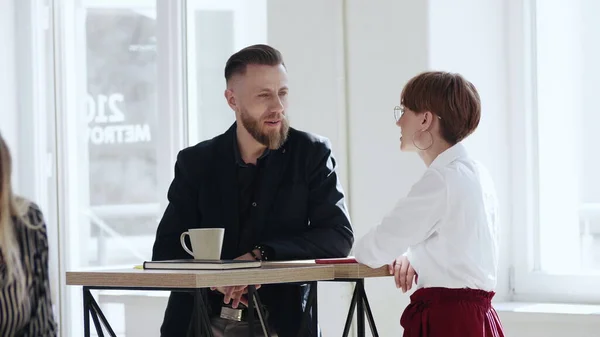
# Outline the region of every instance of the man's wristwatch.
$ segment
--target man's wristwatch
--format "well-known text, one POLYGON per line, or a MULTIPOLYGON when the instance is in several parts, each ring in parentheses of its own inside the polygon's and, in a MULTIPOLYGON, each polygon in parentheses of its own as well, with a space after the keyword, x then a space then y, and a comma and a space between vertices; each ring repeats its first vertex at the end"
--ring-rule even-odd
POLYGON ((261 261, 262 259, 261 253, 259 251, 258 255, 253 251, 257 249, 255 248, 251 250, 250 253, 253 258, 258 261, 261 261))
POLYGON ((262 245, 256 245, 251 252, 251 254, 255 259, 263 261, 268 261, 272 260, 274 255, 273 251, 270 247, 262 245), (260 256, 256 256, 256 254, 252 251, 257 250, 258 250, 260 254, 260 256))

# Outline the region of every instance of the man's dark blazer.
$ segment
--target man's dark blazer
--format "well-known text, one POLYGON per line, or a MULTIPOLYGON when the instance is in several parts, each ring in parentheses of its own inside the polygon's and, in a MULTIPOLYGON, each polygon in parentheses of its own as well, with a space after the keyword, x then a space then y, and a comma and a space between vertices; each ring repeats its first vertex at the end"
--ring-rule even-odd
MULTIPOLYGON (((354 239, 341 185, 336 173, 336 162, 332 155, 329 141, 325 138, 290 128, 288 138, 281 148, 269 153, 258 192, 257 203, 262 204, 253 227, 255 244, 263 244, 273 249, 275 260, 307 259, 345 257, 350 252, 354 239)), ((233 259, 241 255, 236 249, 240 238, 237 178, 234 146, 236 127, 235 122, 224 134, 185 149, 178 154, 174 177, 168 192, 169 204, 159 224, 153 250, 152 260, 184 259, 191 258, 180 246, 180 234, 191 228, 225 228, 222 252, 222 259, 233 259)), ((304 292, 298 285, 267 285, 259 290, 262 302, 269 308, 271 322, 281 337, 295 336, 299 329, 304 292)), ((193 298, 190 294, 173 292, 170 297, 161 329, 161 336, 185 336, 191 319, 193 298)), ((209 291, 209 311, 219 310, 219 306, 222 302, 222 295, 209 291)))

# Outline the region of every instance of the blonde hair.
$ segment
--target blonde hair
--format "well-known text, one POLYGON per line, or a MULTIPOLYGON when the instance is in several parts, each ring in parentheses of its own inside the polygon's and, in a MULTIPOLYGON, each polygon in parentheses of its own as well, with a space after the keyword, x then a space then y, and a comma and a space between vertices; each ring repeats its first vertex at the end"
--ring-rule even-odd
POLYGON ((25 199, 15 196, 12 191, 11 180, 11 156, 8 147, 0 133, 0 263, 4 263, 6 267, 6 284, 15 283, 19 302, 26 300, 26 280, 21 258, 20 249, 16 235, 15 227, 19 221, 26 226, 33 228, 27 216, 30 203, 25 199))

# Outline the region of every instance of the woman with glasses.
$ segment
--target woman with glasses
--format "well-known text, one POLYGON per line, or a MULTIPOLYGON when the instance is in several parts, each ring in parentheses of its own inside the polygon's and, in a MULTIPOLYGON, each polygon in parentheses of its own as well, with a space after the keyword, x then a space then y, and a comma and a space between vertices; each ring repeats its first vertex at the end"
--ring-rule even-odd
POLYGON ((400 198, 393 209, 382 219, 381 223, 355 244, 354 255, 358 261, 374 268, 388 265, 395 278, 396 286, 406 292, 416 279, 417 290, 410 297, 411 301, 400 319, 406 337, 500 337, 504 335, 500 321, 491 303, 496 285, 498 261, 498 205, 493 181, 485 168, 471 157, 461 142, 478 127, 481 111, 480 98, 475 86, 460 75, 446 72, 426 72, 412 78, 404 88, 401 95, 401 106, 394 108, 396 124, 401 129, 400 150, 417 153, 427 167, 422 177, 413 186, 406 197, 400 198))
POLYGON ((0 336, 5 337, 19 336, 44 337, 56 336, 57 332, 56 325, 53 317, 50 293, 48 269, 48 243, 45 224, 42 213, 37 206, 30 202, 13 194, 11 184, 11 157, 6 143, 0 134, 0 336))

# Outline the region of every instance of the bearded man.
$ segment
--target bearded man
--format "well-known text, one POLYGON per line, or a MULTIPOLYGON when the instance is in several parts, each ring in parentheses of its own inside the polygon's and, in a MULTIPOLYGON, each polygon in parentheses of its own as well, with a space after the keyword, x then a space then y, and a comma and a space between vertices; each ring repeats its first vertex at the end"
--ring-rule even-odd
MULTIPOLYGON (((344 193, 336 173, 336 164, 328 138, 290 128, 286 114, 289 93, 287 71, 280 52, 268 45, 252 45, 230 56, 225 67, 226 90, 225 95, 228 104, 235 113, 236 122, 223 134, 183 150, 178 154, 174 177, 168 192, 169 204, 158 227, 152 260, 191 259, 180 244, 180 235, 191 228, 225 228, 221 258, 269 261, 344 257, 348 255, 353 244, 354 237, 344 199, 344 193)), ((272 335, 282 337, 297 336, 301 322, 307 287, 280 284, 262 286, 258 291, 265 309, 272 335)), ((239 321, 220 316, 223 310, 248 310, 238 304, 246 302, 246 286, 211 289, 207 294, 206 310, 209 315, 214 337, 249 336, 247 319, 239 321)), ((174 291, 170 296, 161 330, 161 336, 186 336, 190 329, 194 295, 174 291)), ((262 329, 255 323, 256 336, 262 336, 262 329)))

